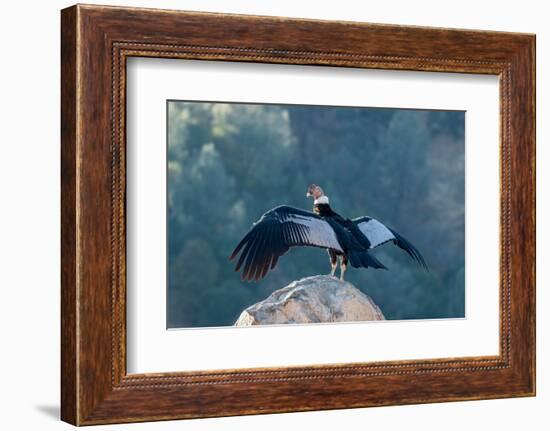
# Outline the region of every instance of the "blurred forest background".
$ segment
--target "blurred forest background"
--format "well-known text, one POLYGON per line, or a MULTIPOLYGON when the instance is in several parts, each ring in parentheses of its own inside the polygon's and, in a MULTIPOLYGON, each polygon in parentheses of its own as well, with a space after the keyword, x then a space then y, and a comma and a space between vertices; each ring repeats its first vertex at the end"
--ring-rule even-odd
POLYGON ((265 212, 278 205, 287 204, 311 210, 312 202, 305 197, 307 187, 311 182, 321 185, 329 197, 333 209, 345 217, 371 216, 395 229, 419 248, 430 268, 430 273, 423 272, 404 252, 389 244, 372 252, 391 270, 349 269, 345 278, 373 298, 388 319, 415 319, 464 317, 465 283, 465 161, 464 112, 395 109, 217 103, 168 101, 168 259, 167 328, 232 325, 242 310, 296 279, 330 272, 327 252, 314 248, 292 248, 262 282, 242 282, 227 257, 255 221, 265 212))

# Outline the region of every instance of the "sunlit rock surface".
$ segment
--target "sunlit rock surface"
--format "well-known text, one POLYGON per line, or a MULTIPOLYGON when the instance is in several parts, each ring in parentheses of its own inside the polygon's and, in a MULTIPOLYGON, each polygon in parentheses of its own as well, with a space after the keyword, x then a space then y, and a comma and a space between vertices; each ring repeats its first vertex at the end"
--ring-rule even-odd
POLYGON ((322 276, 314 276, 295 281, 271 294, 268 298, 249 307, 243 311, 234 325, 243 326, 296 323, 300 324, 338 322, 363 321, 385 320, 384 316, 379 308, 372 299, 348 282, 342 281, 335 277, 326 275, 322 276))

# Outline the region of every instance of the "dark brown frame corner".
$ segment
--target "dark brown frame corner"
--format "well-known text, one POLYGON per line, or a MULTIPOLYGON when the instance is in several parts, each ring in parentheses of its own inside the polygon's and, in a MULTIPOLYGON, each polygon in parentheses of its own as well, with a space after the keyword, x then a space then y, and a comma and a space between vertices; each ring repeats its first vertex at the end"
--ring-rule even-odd
POLYGON ((535 395, 535 35, 473 31, 186 12, 78 5, 62 11, 61 42, 62 93, 61 98, 62 240, 61 419, 75 425, 359 407, 535 395), (125 95, 126 58, 135 56, 388 69, 494 74, 500 77, 501 216, 500 221, 500 355, 492 357, 468 357, 410 361, 279 368, 128 375, 126 371, 125 329, 125 181, 125 95))

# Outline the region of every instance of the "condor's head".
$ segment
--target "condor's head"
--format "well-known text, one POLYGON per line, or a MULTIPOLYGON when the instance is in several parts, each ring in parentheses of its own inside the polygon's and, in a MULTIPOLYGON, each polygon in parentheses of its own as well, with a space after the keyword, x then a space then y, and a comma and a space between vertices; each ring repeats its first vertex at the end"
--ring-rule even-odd
POLYGON ((306 197, 313 197, 314 200, 316 200, 322 196, 324 196, 324 194, 323 189, 319 186, 315 184, 311 184, 308 188, 306 195, 306 197))

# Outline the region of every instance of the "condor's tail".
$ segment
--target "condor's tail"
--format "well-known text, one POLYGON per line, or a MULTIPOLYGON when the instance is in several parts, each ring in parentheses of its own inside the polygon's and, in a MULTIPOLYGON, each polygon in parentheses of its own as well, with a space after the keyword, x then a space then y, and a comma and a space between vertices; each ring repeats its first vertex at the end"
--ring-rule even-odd
POLYGON ((351 265, 356 268, 365 267, 363 268, 368 268, 383 269, 387 270, 388 268, 383 265, 379 260, 364 250, 350 250, 347 254, 348 260, 351 265))

